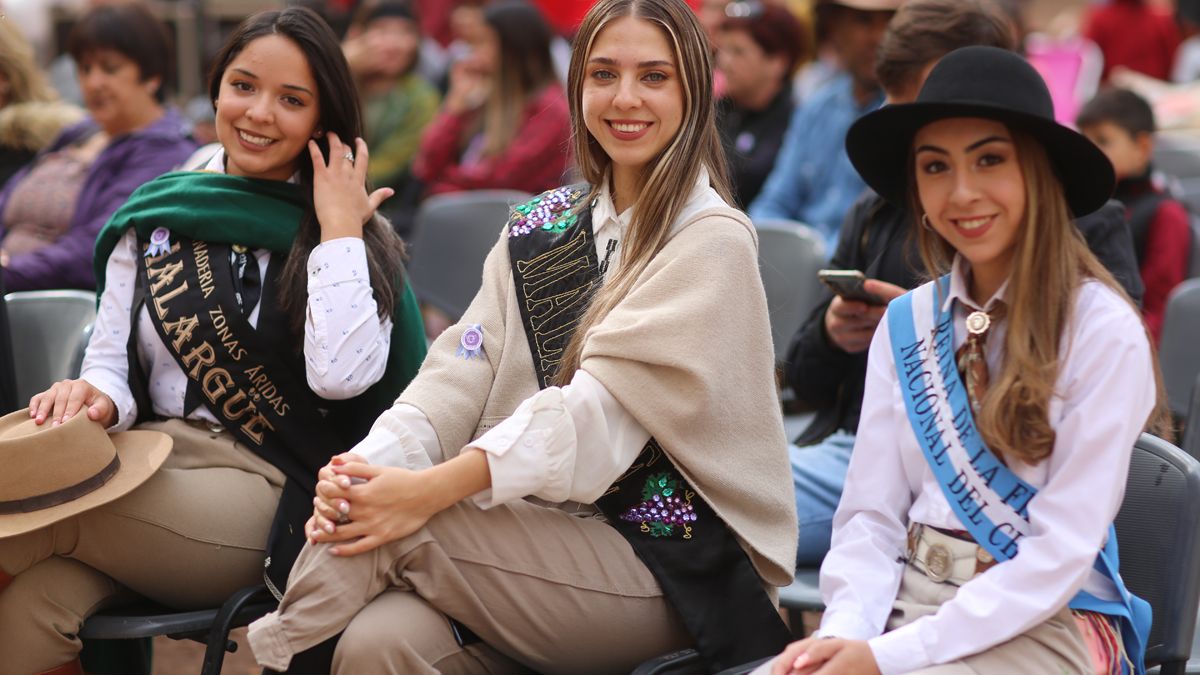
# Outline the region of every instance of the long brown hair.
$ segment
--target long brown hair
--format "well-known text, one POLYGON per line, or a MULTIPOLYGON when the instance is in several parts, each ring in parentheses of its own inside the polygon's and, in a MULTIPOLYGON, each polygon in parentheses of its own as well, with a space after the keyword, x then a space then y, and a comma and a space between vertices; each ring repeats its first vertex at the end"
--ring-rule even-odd
POLYGON ((597 35, 609 23, 618 18, 633 17, 653 22, 663 31, 672 46, 682 84, 684 116, 679 131, 657 157, 648 162, 641 175, 642 188, 633 205, 632 216, 622 253, 622 262, 593 297, 564 353, 556 378, 558 384, 568 384, 580 364, 584 343, 589 329, 599 323, 626 296, 668 239, 671 224, 679 216, 703 167, 708 169, 710 184, 727 203, 733 203, 726 164, 715 123, 711 59, 705 34, 690 8, 681 0, 602 0, 593 7, 580 25, 570 63, 568 90, 575 155, 581 175, 592 187, 592 194, 581 203, 590 204, 608 175, 612 160, 586 128, 582 108, 582 92, 586 63, 597 35))
POLYGON ((488 157, 503 154, 513 141, 523 122, 526 107, 548 86, 559 87, 551 53, 552 31, 538 10, 527 3, 514 0, 504 0, 490 4, 484 11, 483 19, 496 35, 499 53, 491 88, 485 101, 480 119, 481 126, 469 130, 470 135, 483 130, 483 154, 488 157))
MULTIPOLYGON (((319 128, 349 143, 363 134, 359 97, 341 48, 329 26, 313 11, 304 7, 290 7, 283 10, 265 11, 248 18, 233 33, 215 59, 209 81, 210 100, 216 101, 224 72, 230 63, 247 45, 260 37, 279 34, 295 43, 305 55, 317 84, 320 115, 319 128)), ((308 294, 306 265, 310 253, 320 242, 320 227, 312 200, 313 168, 307 151, 302 150, 297 160, 298 178, 305 200, 304 215, 280 276, 280 304, 290 318, 292 332, 303 334, 308 294)), ((396 288, 402 274, 403 243, 387 221, 375 213, 364 225, 363 232, 370 282, 380 317, 390 317, 400 300, 396 288)), ((324 135, 316 141, 325 158, 329 155, 328 141, 324 135)))
MULTIPOLYGON (((1020 223, 1007 290, 1007 330, 1004 341, 1004 358, 980 404, 976 424, 983 439, 996 452, 1034 465, 1050 455, 1057 435, 1050 423, 1049 408, 1061 367, 1062 338, 1080 287, 1088 279, 1098 280, 1126 300, 1136 313, 1136 306, 1106 268, 1097 260, 1073 222, 1060 181, 1043 146, 1034 137, 1017 129, 1011 129, 1026 193, 1026 207, 1020 223)), ((918 242, 928 273, 935 278, 949 270, 955 251, 944 239, 928 228, 917 225, 918 242)), ((1170 439, 1171 428, 1161 376, 1155 357, 1153 366, 1158 393, 1156 406, 1146 423, 1148 430, 1170 439)), ((922 214, 914 184, 912 214, 922 214)))

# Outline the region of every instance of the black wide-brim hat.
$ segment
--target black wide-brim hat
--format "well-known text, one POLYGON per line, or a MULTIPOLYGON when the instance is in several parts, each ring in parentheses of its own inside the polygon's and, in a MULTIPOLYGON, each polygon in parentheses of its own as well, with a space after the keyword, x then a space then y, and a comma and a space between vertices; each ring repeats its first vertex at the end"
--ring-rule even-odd
POLYGON ((868 186, 897 206, 907 209, 912 142, 916 132, 929 123, 945 118, 970 117, 992 119, 1030 134, 1043 145, 1063 186, 1067 204, 1076 218, 1091 213, 1106 203, 1115 188, 1114 168, 1102 151, 1084 136, 1056 122, 1050 92, 1039 74, 1027 61, 1015 53, 993 47, 971 46, 948 53, 932 70, 913 104, 886 105, 858 119, 847 132, 846 147, 850 160, 868 186))

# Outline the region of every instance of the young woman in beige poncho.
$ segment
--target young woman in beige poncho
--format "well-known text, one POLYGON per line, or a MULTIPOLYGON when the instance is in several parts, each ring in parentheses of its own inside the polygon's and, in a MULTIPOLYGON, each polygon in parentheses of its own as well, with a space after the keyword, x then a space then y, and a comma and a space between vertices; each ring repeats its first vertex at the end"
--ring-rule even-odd
POLYGON ((321 470, 315 513, 308 525, 309 544, 294 567, 280 609, 251 626, 250 641, 259 663, 271 668, 307 669, 323 653, 338 673, 519 672, 627 672, 640 661, 671 650, 695 646, 714 669, 769 655, 788 639, 772 603, 773 588, 791 581, 797 533, 775 385, 767 309, 756 263, 756 234, 747 218, 732 207, 713 114, 711 66, 703 32, 683 0, 601 0, 582 23, 570 69, 569 92, 578 162, 586 184, 559 188, 515 208, 484 266, 482 287, 461 321, 435 342, 418 376, 360 445, 321 470))

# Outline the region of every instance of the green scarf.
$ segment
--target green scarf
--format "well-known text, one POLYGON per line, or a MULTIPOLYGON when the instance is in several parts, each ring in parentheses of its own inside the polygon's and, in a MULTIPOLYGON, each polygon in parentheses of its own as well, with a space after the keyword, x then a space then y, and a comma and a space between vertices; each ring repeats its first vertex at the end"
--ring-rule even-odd
MULTIPOLYGON (((98 235, 93 263, 97 282, 97 297, 103 292, 108 258, 126 230, 133 227, 143 239, 159 226, 190 239, 267 249, 274 254, 288 254, 303 217, 305 206, 300 187, 291 183, 241 177, 205 171, 180 171, 166 174, 141 186, 111 218, 98 235)), ((411 287, 401 279, 404 285, 392 316, 393 326, 387 364, 383 378, 364 393, 346 402, 355 402, 354 408, 367 415, 352 423, 356 429, 374 422, 374 417, 390 406, 415 375, 427 351, 421 314, 411 287)))

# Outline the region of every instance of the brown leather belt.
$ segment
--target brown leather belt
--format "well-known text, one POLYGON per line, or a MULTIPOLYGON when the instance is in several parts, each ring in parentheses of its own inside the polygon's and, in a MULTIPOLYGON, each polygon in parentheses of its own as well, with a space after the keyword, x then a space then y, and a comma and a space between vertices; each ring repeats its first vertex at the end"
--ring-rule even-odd
POLYGON ((907 560, 910 565, 927 575, 932 581, 960 586, 995 565, 997 561, 987 550, 977 544, 968 532, 961 530, 949 530, 912 522, 908 531, 907 560))

